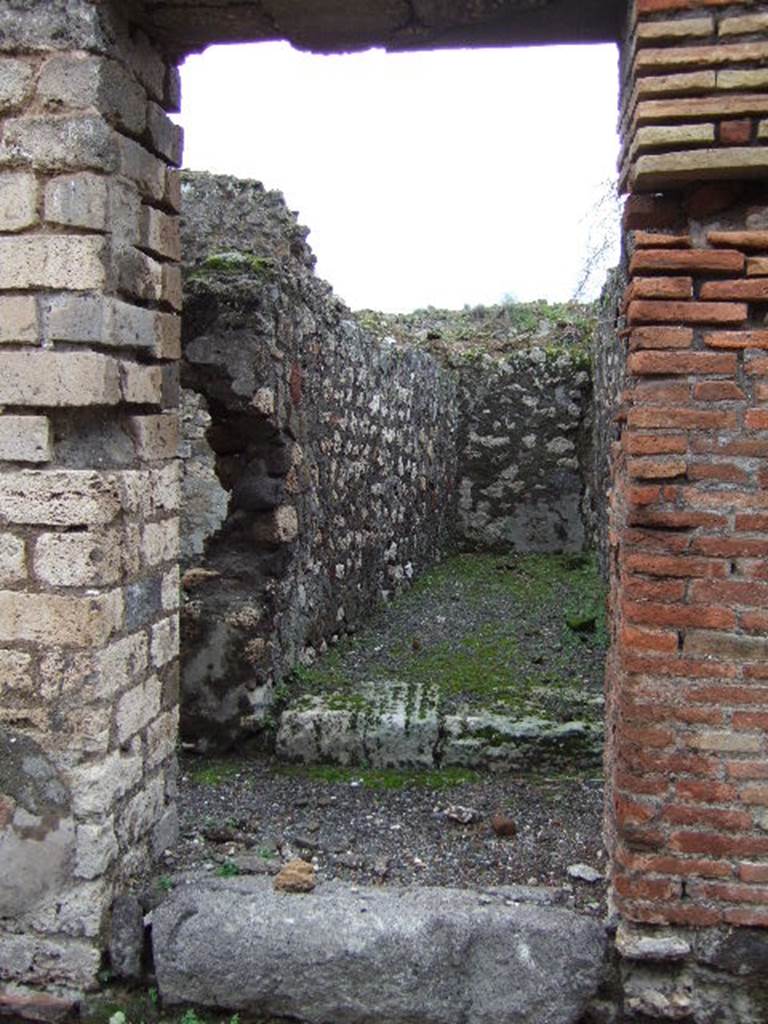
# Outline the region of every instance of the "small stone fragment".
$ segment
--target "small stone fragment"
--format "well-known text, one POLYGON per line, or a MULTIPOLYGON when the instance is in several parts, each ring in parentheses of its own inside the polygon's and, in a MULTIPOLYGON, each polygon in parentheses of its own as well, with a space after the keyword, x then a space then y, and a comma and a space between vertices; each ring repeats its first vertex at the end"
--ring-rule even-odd
POLYGON ((512 838, 516 836, 517 832, 517 826, 515 821, 510 817, 501 813, 497 813, 492 817, 491 822, 494 831, 497 836, 504 838, 512 838))
POLYGON ((230 860, 237 868, 240 874, 276 875, 280 868, 279 863, 275 860, 255 854, 241 854, 232 856, 230 860))
POLYGON ((601 872, 589 865, 583 864, 574 864, 567 867, 567 873, 569 877, 574 879, 592 884, 602 880, 604 876, 601 872))
POLYGON ((467 825, 479 821, 482 815, 476 809, 460 805, 450 805, 443 810, 445 817, 460 824, 467 825))
POLYGON ((316 875, 314 865, 305 861, 297 858, 284 866, 274 879, 274 888, 285 892, 302 893, 310 892, 316 887, 316 875))

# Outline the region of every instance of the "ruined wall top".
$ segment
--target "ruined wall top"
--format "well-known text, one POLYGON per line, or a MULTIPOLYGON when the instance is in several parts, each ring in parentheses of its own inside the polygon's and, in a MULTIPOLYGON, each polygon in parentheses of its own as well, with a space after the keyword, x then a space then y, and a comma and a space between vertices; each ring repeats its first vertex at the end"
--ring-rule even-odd
POLYGON ((163 41, 172 52, 179 56, 202 49, 211 43, 287 40, 301 49, 325 52, 343 52, 377 46, 392 50, 446 47, 585 42, 609 42, 618 39, 624 19, 627 0, 308 0, 219 0, 215 5, 199 0, 154 0, 146 5, 146 26, 152 36, 163 41))

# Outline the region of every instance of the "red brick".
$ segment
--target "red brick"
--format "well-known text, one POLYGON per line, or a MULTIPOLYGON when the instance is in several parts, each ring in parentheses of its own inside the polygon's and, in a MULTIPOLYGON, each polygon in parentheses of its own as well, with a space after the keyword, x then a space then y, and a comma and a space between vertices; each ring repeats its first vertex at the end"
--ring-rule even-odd
POLYGON ((718 777, 720 773, 720 764, 719 759, 690 754, 669 754, 632 750, 631 763, 635 770, 674 776, 684 774, 705 777, 718 777))
MULTIPOLYGON (((664 729, 635 726, 622 722, 617 726, 617 733, 623 744, 634 744, 646 749, 665 749, 674 745, 676 737, 675 732, 669 729, 664 729)), ((650 820, 647 817, 642 817, 642 821, 650 820)), ((653 818, 653 813, 648 816, 653 818)))
POLYGON ((750 815, 744 811, 724 810, 699 806, 677 805, 672 805, 665 808, 661 816, 662 820, 668 821, 672 824, 698 826, 705 828, 709 827, 727 831, 749 831, 752 826, 752 820, 750 815))
POLYGON ((714 246, 726 246, 733 249, 760 250, 768 250, 768 231, 759 230, 749 231, 724 231, 715 230, 707 232, 707 241, 714 246))
POLYGON ((688 877, 692 876, 718 878, 729 878, 733 876, 733 868, 729 862, 698 859, 688 859, 666 855, 623 853, 615 858, 630 870, 645 873, 665 874, 681 877, 688 877))
POLYGON ((677 352, 644 351, 632 353, 629 357, 628 364, 630 372, 640 374, 657 374, 664 375, 687 374, 732 374, 735 370, 735 361, 731 355, 701 352, 677 352))
POLYGON ((728 522, 727 517, 714 513, 703 512, 649 509, 644 508, 628 514, 628 525, 635 526, 643 525, 675 530, 694 529, 699 527, 718 528, 725 528, 728 522))
POLYGON ((738 300, 763 302, 768 300, 768 279, 764 278, 741 279, 707 282, 702 285, 699 297, 703 300, 738 300))
POLYGON ((634 275, 641 271, 676 271, 740 273, 745 269, 745 257, 739 252, 730 252, 714 251, 706 249, 654 250, 638 250, 632 257, 630 263, 630 274, 634 275))
POLYGON ((625 432, 621 442, 627 454, 642 455, 665 454, 683 454, 687 451, 688 443, 687 436, 683 434, 669 435, 661 435, 655 434, 645 435, 629 432, 625 432))
POLYGON ((754 438, 738 438, 734 440, 725 440, 719 437, 693 435, 689 437, 690 449, 696 454, 712 454, 762 458, 768 458, 768 441, 754 438))
POLYGON ((676 678, 716 678, 729 679, 738 676, 738 670, 735 665, 720 663, 706 659, 696 659, 688 657, 673 658, 660 656, 649 656, 643 657, 626 651, 622 652, 621 661, 624 670, 631 673, 668 676, 676 678))
POLYGON ((625 291, 624 301, 628 302, 634 299, 691 299, 693 295, 693 278, 684 276, 660 276, 658 277, 637 277, 633 278, 625 291))
POLYGON ((622 611, 630 622, 663 626, 711 628, 733 628, 737 622, 735 612, 721 606, 704 607, 645 602, 634 602, 625 600, 622 604, 622 611))
POLYGON ((712 348, 725 349, 768 349, 768 330, 744 330, 738 331, 705 332, 703 336, 704 343, 712 348))
POLYGON ((672 705, 656 703, 638 702, 625 697, 619 701, 620 711, 624 721, 633 724, 645 724, 681 722, 688 724, 711 724, 718 725, 723 724, 724 718, 723 713, 716 709, 672 705))
POLYGON ((768 357, 754 357, 747 360, 745 364, 745 371, 748 375, 757 376, 768 376, 768 357))
POLYGON ((748 318, 748 308, 744 303, 724 302, 634 300, 629 305, 627 315, 630 324, 647 323, 674 323, 719 324, 743 324, 748 318))
POLYGON ((754 927, 764 927, 768 926, 768 909, 748 908, 741 908, 733 909, 729 908, 724 911, 724 918, 727 923, 741 926, 754 927))
POLYGON ((745 581, 717 580, 696 580, 690 585, 689 598, 693 604, 709 604, 724 603, 730 605, 763 608, 768 602, 768 586, 745 581))
POLYGON ((697 724, 722 725, 726 722, 723 710, 704 707, 700 707, 688 705, 683 705, 675 710, 675 719, 687 724, 697 724))
POLYGON ((630 334, 629 350, 662 349, 683 349, 690 348, 693 342, 694 334, 693 329, 684 327, 635 327, 630 334))
POLYGON ((694 384, 693 396, 696 401, 737 401, 746 399, 744 391, 733 381, 707 381, 694 384))
POLYGON ((755 385, 754 392, 756 401, 763 402, 768 402, 768 384, 759 383, 755 385))
POLYGON ((755 686, 721 685, 698 686, 694 685, 686 688, 685 695, 688 700, 707 704, 720 703, 725 706, 732 705, 753 705, 762 706, 768 703, 768 689, 755 686))
POLYGON ((686 459, 672 459, 634 458, 628 460, 627 469, 629 476, 638 479, 657 479, 672 478, 685 475, 687 467, 686 459))
POLYGON ((757 557, 768 555, 768 540, 750 538, 700 537, 692 540, 692 550, 704 555, 726 558, 757 557))
POLYGON ((744 184, 740 182, 710 182, 700 185, 687 195, 684 205, 688 217, 695 220, 701 220, 727 209, 733 205, 744 193, 744 184))
POLYGON ((768 680, 768 664, 745 664, 743 667, 743 674, 746 679, 768 680))
POLYGON ((613 807, 617 821, 624 825, 643 825, 653 820, 656 815, 656 809, 654 805, 641 802, 618 794, 614 796, 613 807))
POLYGON ((621 630, 621 643, 627 648, 640 651, 654 651, 666 653, 674 653, 678 647, 677 632, 646 630, 626 625, 621 630))
POLYGON ((622 221, 624 230, 657 228, 655 229, 679 227, 683 222, 682 212, 676 199, 666 196, 660 196, 633 194, 627 197, 624 207, 622 221))
POLYGON ((706 883, 695 883, 691 889, 691 894, 694 898, 700 896, 707 900, 718 900, 724 902, 768 903, 768 888, 763 888, 735 883, 708 882, 706 883))
POLYGON ((725 659, 736 663, 751 662, 763 663, 768 653, 768 638, 764 639, 735 633, 698 631, 689 631, 685 636, 683 649, 686 655, 697 657, 725 659))
POLYGON ((639 923, 683 925, 694 927, 703 927, 716 925, 723 921, 723 913, 719 910, 693 906, 689 903, 681 904, 672 904, 656 903, 651 906, 644 906, 626 902, 621 898, 620 908, 624 916, 639 923))
POLYGON ((768 429, 768 409, 749 409, 745 415, 745 426, 749 429, 764 430, 768 429))
POLYGON ((738 868, 739 878, 744 882, 751 883, 764 883, 768 882, 768 864, 741 863, 738 868))
POLYGON ((723 803, 736 801, 737 791, 733 785, 716 781, 682 780, 675 783, 675 791, 678 797, 692 801, 708 803, 723 803))
POLYGON ((752 856, 762 856, 768 854, 768 837, 734 836, 726 836, 711 832, 683 831, 677 831, 670 834, 670 849, 685 853, 698 853, 717 856, 721 855, 752 856))
MULTIPOLYGON (((634 388, 628 391, 627 395, 631 405, 642 407, 680 406, 687 407, 691 396, 691 386, 689 382, 680 380, 673 381, 656 379, 652 377, 640 377, 636 382, 634 388)), ((647 352, 646 355, 664 354, 647 352)))
POLYGON ((615 786, 630 790, 634 794, 640 796, 644 795, 657 797, 665 795, 669 785, 667 780, 643 776, 633 775, 618 768, 613 775, 613 781, 615 786))
POLYGON ((685 595, 686 583, 681 580, 648 580, 636 578, 630 578, 623 582, 622 587, 625 597, 637 600, 666 601, 674 602, 682 599, 685 595))
POLYGON ((692 243, 691 236, 686 234, 665 234, 655 231, 637 230, 633 232, 632 240, 637 248, 659 248, 663 247, 684 248, 690 247, 692 243))
POLYGON ((760 712, 753 712, 735 711, 732 717, 733 726, 738 729, 745 729, 749 731, 762 730, 768 731, 768 711, 760 712))
POLYGON ((644 486, 634 485, 627 488, 625 495, 626 500, 629 507, 636 506, 642 506, 651 504, 660 499, 662 489, 658 486, 644 486))
POLYGON ((713 480, 734 483, 748 483, 750 478, 748 473, 740 467, 733 464, 715 463, 692 463, 689 468, 689 475, 691 480, 713 480))
POLYGON ((764 806, 768 806, 768 785, 752 785, 754 786, 743 787, 740 791, 740 797, 743 803, 750 805, 764 806))
MULTIPOLYGON (((740 618, 741 628, 749 632, 760 633, 768 633, 768 611, 746 611, 741 613, 740 618)), ((768 718, 767 716, 765 726, 768 730, 768 718)))
POLYGON ((745 145, 750 142, 752 131, 752 121, 749 119, 735 119, 723 121, 719 124, 718 131, 718 137, 721 144, 726 145, 745 145))
POLYGON ((694 488, 681 488, 682 492, 681 498, 688 505, 698 508, 717 508, 735 510, 768 508, 768 496, 760 492, 752 492, 721 490, 698 490, 694 488))
POLYGON ((670 429, 678 428, 699 429, 730 429, 737 426, 737 418, 734 413, 726 411, 705 410, 682 408, 634 408, 628 412, 628 422, 631 427, 670 429))
POLYGON ((625 549, 632 549, 646 552, 662 554, 674 554, 678 555, 686 552, 690 544, 690 538, 687 532, 652 529, 647 527, 640 529, 625 529, 622 534, 625 549))
POLYGON ((768 561, 764 560, 743 558, 739 558, 736 562, 736 572, 742 577, 761 581, 768 580, 768 561))
POLYGON ((754 779, 768 779, 768 761, 764 760, 754 761, 740 761, 727 762, 726 769, 729 777, 735 779, 743 780, 754 779))
POLYGON ((648 879, 630 879, 618 874, 614 878, 614 889, 620 896, 643 900, 671 899, 679 896, 681 892, 681 883, 676 880, 648 879))
POLYGON ((712 559, 679 557, 652 556, 637 554, 628 554, 625 559, 624 563, 627 570, 650 575, 681 577, 698 577, 702 578, 721 577, 727 575, 728 567, 720 561, 712 559))
POLYGON ((642 851, 659 851, 665 846, 666 840, 665 834, 661 831, 648 826, 627 824, 621 827, 621 837, 626 846, 630 849, 642 851))
POLYGON ((737 514, 735 518, 735 527, 736 531, 745 532, 768 532, 768 513, 764 514, 737 514))

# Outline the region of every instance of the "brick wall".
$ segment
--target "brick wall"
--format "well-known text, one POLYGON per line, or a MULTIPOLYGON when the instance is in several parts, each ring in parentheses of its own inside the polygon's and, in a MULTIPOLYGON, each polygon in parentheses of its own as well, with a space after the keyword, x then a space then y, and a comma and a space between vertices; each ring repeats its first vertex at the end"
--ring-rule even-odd
POLYGON ((767 616, 768 548, 765 460, 768 456, 767 330, 768 269, 768 193, 764 179, 768 76, 760 65, 767 51, 768 15, 758 5, 686 0, 635 0, 624 56, 622 181, 632 189, 625 208, 625 238, 630 273, 624 301, 627 376, 621 412, 622 439, 615 447, 611 519, 613 648, 608 667, 609 764, 613 778, 607 825, 613 852, 615 902, 625 919, 651 924, 704 925, 768 925, 768 769, 765 727, 768 723, 767 616))
POLYGON ((724 0, 635 0, 630 6, 629 30, 622 61, 623 98, 620 123, 623 139, 619 178, 623 189, 642 190, 665 189, 689 182, 762 179, 768 174, 768 110, 768 10, 762 4, 724 0))
POLYGON ((180 291, 178 229, 180 134, 165 113, 178 107, 178 76, 143 37, 102 5, 76 0, 46 2, 0 9, 0 510, 0 678, 2 682, 0 804, 0 981, 87 986, 95 978, 110 903, 117 883, 174 839, 173 770, 177 712, 177 440, 173 360, 178 356, 180 291))

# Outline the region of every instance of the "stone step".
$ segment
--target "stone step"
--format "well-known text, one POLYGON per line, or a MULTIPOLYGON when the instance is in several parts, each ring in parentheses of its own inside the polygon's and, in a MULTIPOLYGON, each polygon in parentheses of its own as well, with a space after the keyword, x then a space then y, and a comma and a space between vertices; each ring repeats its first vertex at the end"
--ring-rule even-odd
POLYGON ((164 1006, 191 1004, 242 1013, 294 1018, 320 1024, 575 1024, 600 983, 606 939, 603 924, 555 906, 548 891, 509 886, 483 892, 443 888, 351 888, 335 882, 321 883, 313 892, 300 895, 276 891, 270 878, 198 879, 176 889, 153 913, 152 937, 158 986, 164 1006))
POLYGON ((276 739, 276 754, 289 762, 382 768, 430 769, 440 767, 518 769, 552 767, 600 767, 602 757, 603 724, 578 719, 556 722, 533 716, 518 717, 470 708, 448 714, 439 708, 434 692, 425 687, 393 681, 377 681, 361 685, 355 693, 301 697, 282 712, 276 739))

